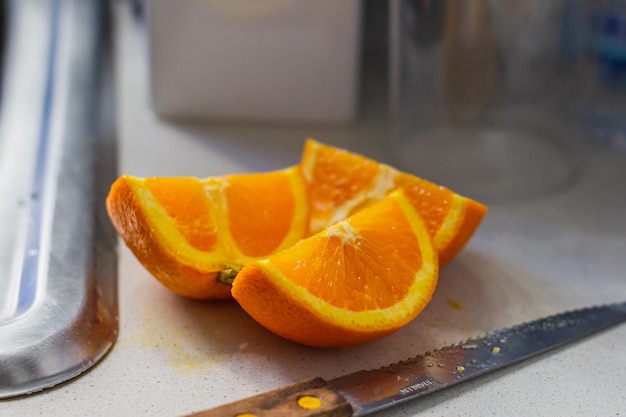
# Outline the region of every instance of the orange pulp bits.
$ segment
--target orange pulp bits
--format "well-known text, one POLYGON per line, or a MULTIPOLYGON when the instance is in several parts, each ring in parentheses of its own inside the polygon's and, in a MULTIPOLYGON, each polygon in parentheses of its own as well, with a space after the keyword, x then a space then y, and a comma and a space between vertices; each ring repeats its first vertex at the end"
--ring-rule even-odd
POLYGON ((120 177, 113 185, 107 199, 107 209, 117 231, 140 262, 163 284, 172 291, 191 298, 208 299, 231 299, 229 283, 244 264, 293 245, 307 233, 308 207, 305 187, 296 166, 279 171, 264 173, 231 175, 204 179, 188 177, 160 177, 143 179, 127 176, 120 177))
POLYGON ((302 344, 321 347, 348 347, 388 335, 406 324, 418 315, 430 300, 436 286, 438 273, 438 259, 426 226, 402 190, 396 190, 378 202, 277 254, 245 266, 233 282, 232 294, 242 307, 258 322, 280 336, 302 344))
POLYGON ((448 189, 410 174, 401 172, 389 166, 345 150, 325 145, 309 138, 305 144, 302 160, 300 165, 309 190, 310 200, 310 217, 309 232, 314 233, 381 199, 392 190, 399 188, 403 189, 406 195, 426 224, 439 256, 439 263, 442 267, 462 248, 478 226, 487 211, 487 207, 471 199, 459 195, 448 189))

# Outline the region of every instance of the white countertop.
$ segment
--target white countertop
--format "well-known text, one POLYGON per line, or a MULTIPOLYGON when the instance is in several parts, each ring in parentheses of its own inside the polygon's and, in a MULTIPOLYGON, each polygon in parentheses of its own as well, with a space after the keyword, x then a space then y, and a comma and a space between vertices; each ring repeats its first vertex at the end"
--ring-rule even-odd
MULTIPOLYGON (((316 376, 331 378, 364 368, 376 368, 460 340, 564 310, 626 300, 626 154, 591 147, 585 153, 580 176, 560 193, 531 200, 492 205, 486 220, 461 254, 441 272, 439 286, 430 305, 415 321, 389 337, 348 350, 325 350, 300 346, 277 337, 254 322, 233 302, 213 304, 187 300, 170 293, 149 275, 122 243, 119 252, 119 294, 121 327, 118 342, 104 360, 87 373, 70 382, 38 394, 0 402, 0 416, 178 416, 249 396, 284 384, 316 376)), ((306 136, 385 160, 384 127, 366 123, 334 128, 183 127, 157 120, 150 109, 145 45, 141 26, 135 24, 124 8, 118 15, 117 81, 119 98, 120 172, 140 176, 190 175, 203 177, 227 173, 277 169, 297 162, 306 136)), ((622 325, 554 352, 380 413, 385 416, 480 416, 491 415, 524 416, 618 416, 626 411, 626 392, 623 379, 626 374, 626 325, 622 325)))

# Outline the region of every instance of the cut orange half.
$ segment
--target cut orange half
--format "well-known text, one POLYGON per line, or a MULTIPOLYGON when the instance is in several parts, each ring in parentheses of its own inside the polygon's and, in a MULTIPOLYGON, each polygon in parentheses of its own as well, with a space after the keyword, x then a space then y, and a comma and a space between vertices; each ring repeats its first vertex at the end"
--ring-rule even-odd
POLYGON ((448 189, 410 174, 401 172, 389 166, 349 151, 323 144, 309 138, 305 144, 302 160, 300 165, 309 190, 310 217, 309 232, 315 233, 373 203, 381 199, 393 190, 401 188, 425 222, 434 241, 435 248, 439 255, 439 262, 442 267, 462 248, 478 226, 487 211, 487 207, 469 198, 459 195, 448 189))
POLYGON ((348 347, 385 336, 404 326, 418 315, 430 300, 436 287, 438 272, 438 259, 426 226, 402 191, 397 190, 378 202, 277 254, 245 266, 234 281, 232 292, 235 299, 258 322, 273 332, 287 339, 307 345, 321 347, 348 347))
POLYGON ((116 230, 140 262, 162 283, 172 291, 191 298, 208 299, 231 299, 230 282, 242 266, 255 259, 261 258, 293 245, 305 235, 308 227, 308 207, 306 190, 298 169, 293 167, 284 170, 265 173, 230 175, 214 178, 201 179, 189 177, 160 177, 143 179, 123 175, 113 185, 107 199, 107 208, 116 230))

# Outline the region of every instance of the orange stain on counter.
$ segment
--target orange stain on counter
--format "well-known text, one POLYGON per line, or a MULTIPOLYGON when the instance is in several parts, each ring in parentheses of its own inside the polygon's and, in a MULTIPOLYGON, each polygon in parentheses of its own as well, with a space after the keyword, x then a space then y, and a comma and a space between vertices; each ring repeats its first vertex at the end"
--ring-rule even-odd
MULTIPOLYGON (((128 343, 142 350, 147 355, 151 355, 157 360, 165 364, 177 373, 187 375, 210 372, 214 367, 222 361, 222 356, 219 352, 226 350, 227 342, 219 331, 210 332, 182 322, 170 323, 173 317, 180 317, 184 315, 171 312, 181 308, 180 301, 185 303, 190 301, 185 300, 179 300, 174 307, 168 300, 172 294, 163 292, 163 297, 152 298, 152 301, 160 302, 161 305, 170 304, 161 309, 155 309, 153 304, 141 305, 135 313, 141 317, 141 326, 129 331, 128 343), (167 313, 168 317, 164 317, 167 313)), ((119 342, 124 344, 124 338, 119 342)))
POLYGON ((458 302, 450 298, 448 298, 447 301, 448 305, 454 309, 455 310, 460 311, 463 309, 462 305, 458 302))

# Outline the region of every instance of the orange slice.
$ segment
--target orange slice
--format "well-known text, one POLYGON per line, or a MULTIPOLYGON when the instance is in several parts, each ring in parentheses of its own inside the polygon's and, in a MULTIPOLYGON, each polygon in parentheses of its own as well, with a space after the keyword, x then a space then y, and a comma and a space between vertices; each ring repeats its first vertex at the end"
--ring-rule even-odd
POLYGON ((471 236, 487 210, 482 204, 456 194, 450 190, 355 153, 307 140, 300 165, 269 173, 242 174, 202 179, 187 177, 169 178, 159 177, 143 179, 124 175, 114 183, 107 200, 109 214, 119 234, 146 269, 172 291, 191 298, 212 299, 230 299, 230 284, 242 266, 252 261, 263 258, 289 247, 301 239, 319 231, 382 199, 394 189, 402 189, 426 224, 439 256, 439 264, 443 265, 457 253, 471 236))
POLYGON ((315 233, 373 203, 379 200, 393 190, 402 188, 418 213, 425 221, 439 256, 439 262, 442 267, 462 248, 478 226, 487 211, 487 207, 469 198, 459 195, 448 189, 410 174, 401 172, 389 166, 348 151, 307 139, 300 166, 309 189, 310 207, 310 216, 309 233, 315 233))
POLYGON ((385 336, 405 325, 417 316, 430 300, 436 286, 438 273, 438 260, 427 228, 404 193, 399 189, 378 202, 277 254, 245 266, 233 282, 232 295, 254 319, 273 332, 292 341, 318 347, 348 347, 385 336))
POLYGON ((232 175, 203 179, 184 177, 173 178, 161 177, 143 179, 123 175, 113 185, 107 199, 107 208, 116 230, 140 262, 163 284, 172 291, 191 298, 210 299, 231 299, 229 283, 243 265, 293 245, 305 235, 308 227, 308 207, 306 190, 298 169, 293 167, 284 170, 266 173, 232 175))

